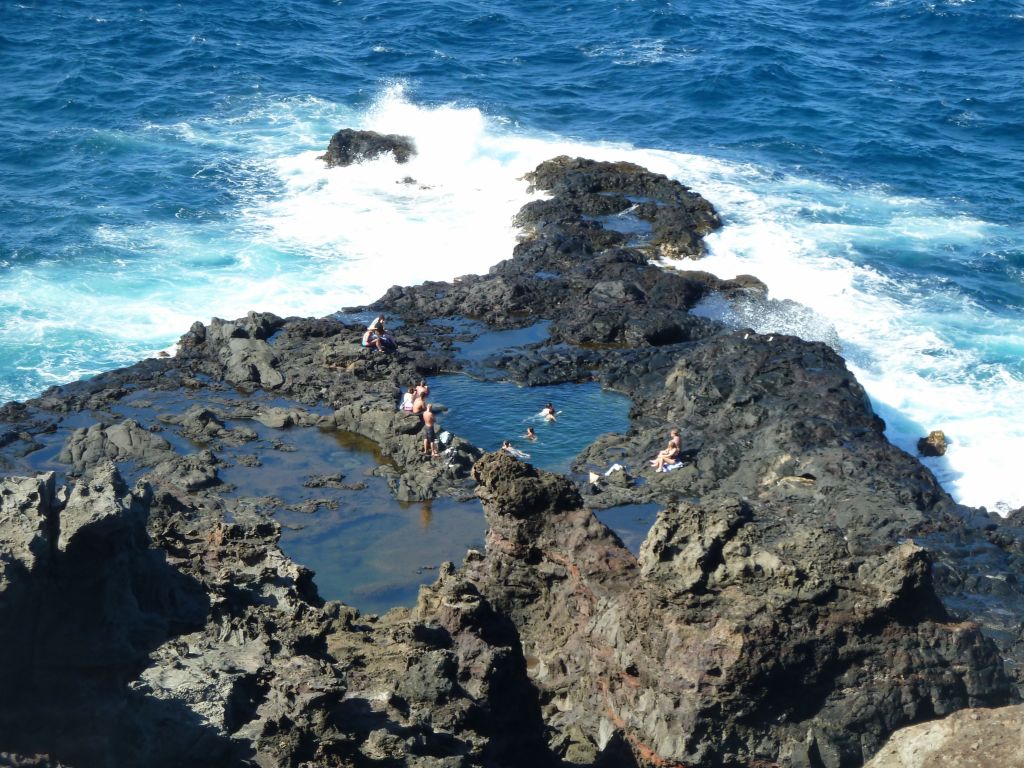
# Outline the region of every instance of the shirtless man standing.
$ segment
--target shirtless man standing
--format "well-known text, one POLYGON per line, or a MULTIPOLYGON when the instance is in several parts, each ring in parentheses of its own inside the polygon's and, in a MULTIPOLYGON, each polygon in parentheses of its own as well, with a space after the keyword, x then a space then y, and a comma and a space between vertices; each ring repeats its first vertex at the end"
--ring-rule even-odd
POLYGON ((414 396, 411 413, 416 414, 421 414, 426 409, 427 405, 423 395, 416 393, 414 396))
POLYGON ((427 403, 425 409, 422 413, 422 417, 424 425, 424 437, 422 453, 425 455, 429 454, 433 457, 439 456, 435 433, 435 427, 436 419, 435 415, 432 411, 432 404, 427 403))

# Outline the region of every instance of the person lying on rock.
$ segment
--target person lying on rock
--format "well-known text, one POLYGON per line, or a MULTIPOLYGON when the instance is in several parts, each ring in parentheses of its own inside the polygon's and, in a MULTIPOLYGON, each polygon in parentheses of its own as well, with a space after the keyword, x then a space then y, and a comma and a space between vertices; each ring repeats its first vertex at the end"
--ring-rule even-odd
POLYGON ((422 414, 422 418, 424 425, 424 436, 422 454, 434 457, 439 456, 435 431, 436 417, 432 410, 432 406, 428 402, 422 414))
POLYGON ((681 437, 678 429, 672 429, 670 433, 670 439, 666 448, 661 451, 655 458, 650 461, 651 466, 658 472, 666 471, 666 467, 678 462, 681 452, 681 437))

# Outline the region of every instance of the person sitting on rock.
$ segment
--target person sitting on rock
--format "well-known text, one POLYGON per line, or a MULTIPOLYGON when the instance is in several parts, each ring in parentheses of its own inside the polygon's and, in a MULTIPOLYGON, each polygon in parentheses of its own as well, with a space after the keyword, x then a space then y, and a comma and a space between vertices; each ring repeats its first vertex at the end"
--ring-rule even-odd
POLYGON ((384 350, 381 338, 375 328, 368 328, 365 332, 362 338, 362 347, 371 348, 377 351, 384 351, 384 350))
POLYGON ((397 343, 389 333, 385 331, 383 321, 376 326, 374 330, 380 342, 381 348, 385 351, 395 351, 398 347, 397 343))
POLYGON ((424 379, 419 382, 420 383, 416 386, 415 391, 417 395, 421 395, 424 399, 428 396, 430 392, 430 387, 424 379))
POLYGON ((678 462, 681 452, 681 437, 678 429, 672 429, 670 433, 670 439, 666 448, 661 451, 655 458, 650 461, 651 466, 658 472, 667 471, 666 467, 678 462))
POLYGON ((403 393, 400 408, 403 412, 412 413, 413 411, 413 406, 415 398, 415 391, 413 387, 409 387, 408 391, 403 393))
POLYGON ((436 417, 432 411, 432 406, 428 402, 422 414, 424 426, 424 436, 422 453, 434 457, 439 456, 435 431, 436 417))
POLYGON ((557 420, 556 416, 556 412, 552 403, 548 402, 541 411, 539 415, 544 418, 548 422, 553 422, 557 420))

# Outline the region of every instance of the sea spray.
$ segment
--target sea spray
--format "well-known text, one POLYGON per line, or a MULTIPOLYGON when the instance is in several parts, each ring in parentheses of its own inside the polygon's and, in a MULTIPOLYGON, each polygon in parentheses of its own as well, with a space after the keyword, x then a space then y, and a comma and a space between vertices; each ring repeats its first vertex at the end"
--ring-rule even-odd
MULTIPOLYGON (((319 316, 378 298, 388 287, 481 272, 510 255, 517 238, 511 218, 532 195, 521 177, 541 161, 559 154, 634 162, 683 181, 710 199, 722 213, 726 225, 708 239, 709 257, 672 266, 705 269, 724 277, 752 273, 768 283, 771 299, 792 300, 810 308, 867 389, 896 444, 911 452, 918 437, 939 427, 951 438, 948 454, 927 462, 957 500, 1004 511, 1024 504, 1024 494, 1009 464, 1024 448, 1024 429, 1015 415, 1024 411, 1024 384, 1017 324, 963 275, 985 275, 985 254, 1020 234, 922 199, 893 195, 881 187, 849 187, 704 155, 640 149, 624 144, 576 142, 550 133, 528 132, 470 105, 418 105, 397 82, 359 111, 320 98, 256 99, 250 109, 228 117, 146 124, 136 136, 119 136, 119 151, 177 158, 166 170, 194 188, 195 201, 150 201, 145 215, 103 217, 86 241, 53 258, 15 262, 0 290, 0 355, 9 373, 0 384, 2 398, 29 397, 46 387, 123 364, 171 344, 196 319, 239 316, 253 309, 285 315, 319 316), (411 135, 419 152, 409 164, 396 165, 388 157, 346 168, 327 169, 319 159, 333 131, 346 126, 411 135)), ((764 332, 793 332, 819 339, 818 330, 792 327, 793 315, 747 312, 742 323, 764 332)))

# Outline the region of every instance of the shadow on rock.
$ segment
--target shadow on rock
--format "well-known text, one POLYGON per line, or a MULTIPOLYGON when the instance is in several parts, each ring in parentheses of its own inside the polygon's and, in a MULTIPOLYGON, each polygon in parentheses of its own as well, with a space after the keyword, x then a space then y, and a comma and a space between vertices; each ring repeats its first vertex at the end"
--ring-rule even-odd
POLYGON ((0 676, 4 690, 0 703, 0 748, 28 754, 43 753, 75 765, 221 765, 231 752, 232 744, 205 725, 199 715, 174 702, 156 700, 133 688, 132 682, 157 647, 183 632, 202 626, 210 605, 202 586, 167 563, 164 551, 151 548, 147 533, 148 487, 141 485, 129 492, 113 464, 105 461, 75 487, 64 504, 53 486, 53 476, 5 479, 0 500, 0 518, 19 523, 0 543, 0 676))

